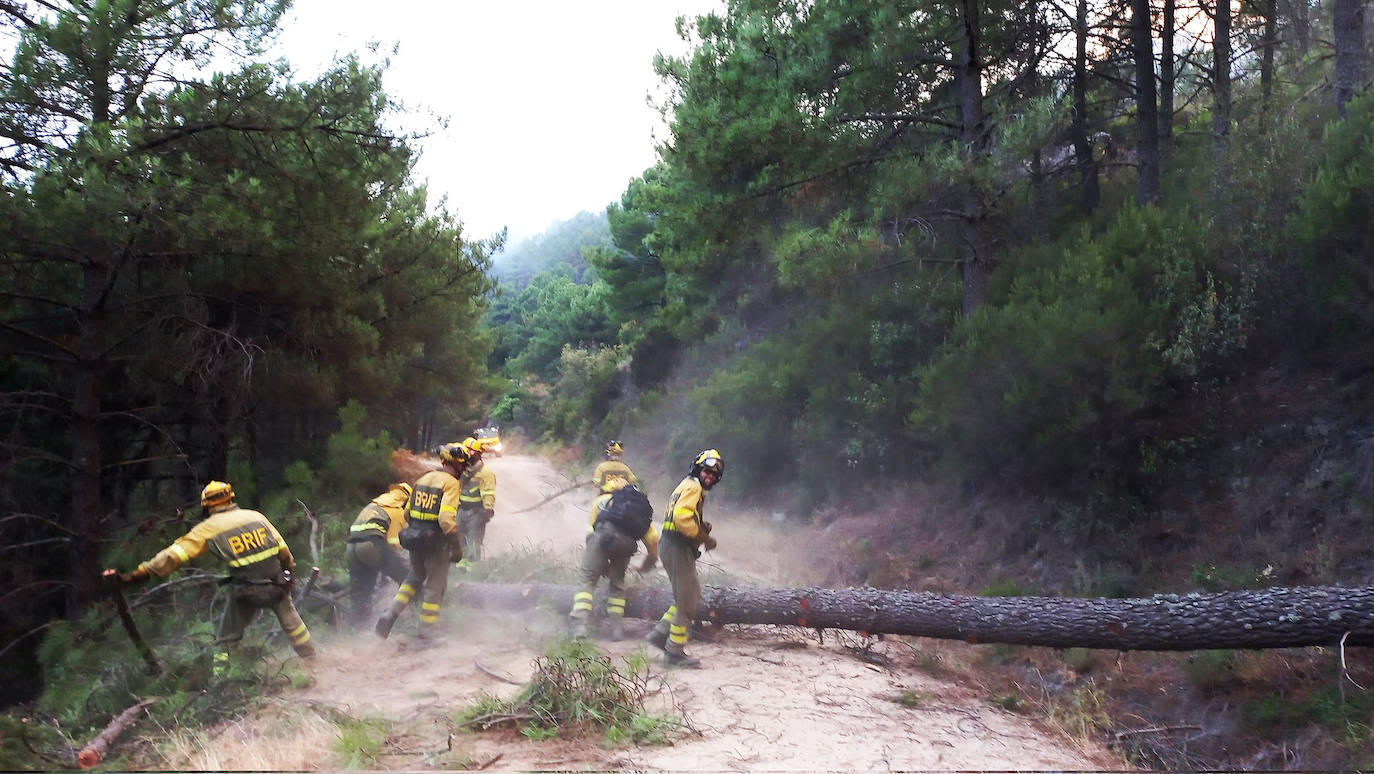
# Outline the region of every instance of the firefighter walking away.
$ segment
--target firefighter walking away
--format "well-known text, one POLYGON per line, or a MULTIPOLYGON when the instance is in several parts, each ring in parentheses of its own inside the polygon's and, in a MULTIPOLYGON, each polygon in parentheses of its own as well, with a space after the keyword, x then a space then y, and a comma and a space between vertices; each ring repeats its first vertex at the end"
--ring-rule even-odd
POLYGON ((229 588, 229 598, 217 635, 213 671, 216 677, 225 676, 229 663, 229 650, 242 640, 246 628, 260 609, 271 609, 298 655, 309 659, 315 655, 310 633, 292 602, 294 557, 278 531, 262 513, 236 506, 232 486, 227 482, 211 481, 202 489, 201 502, 207 516, 190 531, 129 573, 118 573, 123 583, 141 582, 152 576, 162 578, 208 551, 227 564, 229 575, 225 582, 229 588))
POLYGON ((627 483, 638 487, 640 482, 627 464, 620 460, 624 450, 623 444, 617 440, 609 440, 603 451, 605 459, 595 468, 592 478, 592 482, 603 494, 619 488, 622 483, 627 483))
POLYGON ((700 600, 700 583, 696 566, 702 548, 708 551, 716 549, 717 541, 711 534, 713 526, 704 519, 705 494, 722 479, 724 468, 723 458, 717 450, 709 449, 699 453, 693 460, 688 474, 672 493, 661 530, 662 536, 659 547, 659 555, 670 580, 674 601, 646 638, 649 643, 665 650, 664 665, 675 667, 700 668, 700 660, 685 653, 689 629, 695 617, 700 600))
POLYGON ((373 631, 384 639, 388 637, 396 620, 416 595, 420 593, 419 637, 422 642, 432 642, 436 636, 439 610, 446 589, 449 563, 461 560, 462 554, 457 519, 460 496, 460 477, 476 455, 459 443, 449 443, 438 449, 442 468, 424 473, 415 483, 406 508, 407 525, 399 533, 400 545, 409 552, 410 572, 399 588, 389 608, 377 622, 373 631))
POLYGON ((592 506, 581 568, 582 587, 576 592, 570 617, 572 635, 580 638, 588 636, 595 589, 601 576, 609 580, 609 589, 606 605, 607 637, 613 641, 623 638, 623 620, 626 602, 626 570, 641 541, 649 552, 639 569, 642 574, 652 568, 657 560, 660 537, 653 525, 653 509, 646 496, 635 486, 622 477, 611 482, 611 490, 599 496, 592 506))

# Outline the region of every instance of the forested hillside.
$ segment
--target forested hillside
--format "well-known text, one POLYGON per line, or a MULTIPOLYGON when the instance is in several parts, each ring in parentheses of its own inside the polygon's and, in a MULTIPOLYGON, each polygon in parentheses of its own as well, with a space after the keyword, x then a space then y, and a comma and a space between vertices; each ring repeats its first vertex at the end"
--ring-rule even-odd
MULTIPOLYGON (((1144 505, 1217 439, 1216 430, 1237 383, 1275 363, 1354 376, 1371 364, 1369 38, 1355 3, 1294 6, 1121 3, 932 4, 848 1, 800 3, 741 0, 725 16, 697 19, 694 53, 656 62, 674 93, 664 108, 672 127, 656 164, 607 211, 614 245, 585 250, 592 278, 612 303, 541 305, 537 313, 514 310, 511 322, 538 320, 542 337, 505 357, 506 372, 521 383, 497 412, 538 435, 569 441, 622 435, 637 423, 659 425, 676 458, 702 442, 730 450, 733 483, 746 492, 789 490, 805 502, 853 501, 874 484, 952 477, 972 490, 1043 495, 1079 502, 1144 505)), ((554 267, 531 283, 551 282, 568 268, 554 267)))
MULTIPOLYGON (((614 340, 568 335, 552 368, 532 369, 517 351, 504 364, 517 385, 499 405, 498 418, 563 444, 626 438, 643 463, 674 469, 698 447, 719 447, 731 467, 726 496, 816 533, 816 555, 833 582, 947 591, 1105 596, 1311 583, 1366 584, 1374 579, 1367 535, 1374 508, 1374 75, 1374 10, 1358 0, 1313 3, 961 3, 735 0, 723 16, 696 19, 694 52, 656 62, 674 93, 664 108, 672 129, 658 160, 607 212, 615 246, 587 250, 587 262, 617 303, 604 315, 614 340)), ((1352 693, 1320 652, 1249 658, 1222 651, 1182 662, 1136 662, 1064 691, 1109 715, 1169 726, 1228 706, 1186 751, 1149 736, 1143 758, 1164 766, 1251 762, 1355 765, 1367 751, 1368 696, 1352 693)), ((1008 685, 1034 684, 1044 660, 1007 656, 1008 685)))

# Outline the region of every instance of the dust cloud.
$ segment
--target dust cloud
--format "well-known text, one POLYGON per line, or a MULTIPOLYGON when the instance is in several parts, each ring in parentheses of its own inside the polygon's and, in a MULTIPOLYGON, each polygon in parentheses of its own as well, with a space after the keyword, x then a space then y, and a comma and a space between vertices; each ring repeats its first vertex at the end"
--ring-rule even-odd
MULTIPOLYGON (((1080 749, 1018 715, 994 705, 974 687, 952 683, 918 669, 922 647, 899 639, 861 640, 857 634, 731 625, 695 636, 687 650, 703 660, 703 670, 664 670, 656 652, 649 653, 659 687, 651 699, 653 712, 684 717, 691 728, 669 746, 604 746, 601 739, 532 741, 512 732, 454 732, 452 718, 482 695, 512 696, 531 672, 533 660, 566 631, 562 617, 545 609, 502 614, 445 606, 440 620, 448 635, 437 647, 416 648, 414 612, 404 614, 388 642, 367 633, 320 632, 321 655, 309 667, 313 684, 274 699, 254 715, 164 748, 165 764, 180 768, 332 768, 348 763, 339 750, 339 724, 318 719, 386 720, 391 731, 374 766, 386 769, 454 768, 674 771, 1120 769, 1123 762, 1098 749, 1080 749)), ((485 539, 489 562, 524 552, 573 567, 580 556, 593 489, 579 489, 530 512, 515 514, 576 481, 540 457, 511 455, 487 461, 497 477, 497 511, 485 539)), ((768 521, 713 506, 712 519, 721 548, 703 556, 703 581, 777 585, 807 582, 805 557, 796 555, 796 543, 768 521)), ((648 621, 628 621, 626 641, 597 643, 612 657, 644 652, 648 621)), ((636 583, 667 583, 660 568, 636 583)), ((655 505, 667 494, 653 489, 655 505)))

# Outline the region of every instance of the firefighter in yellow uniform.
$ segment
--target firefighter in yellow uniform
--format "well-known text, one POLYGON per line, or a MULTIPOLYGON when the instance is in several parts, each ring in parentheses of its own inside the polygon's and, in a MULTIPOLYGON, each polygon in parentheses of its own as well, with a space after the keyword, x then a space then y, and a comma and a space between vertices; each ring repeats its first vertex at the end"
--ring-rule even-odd
POLYGON ((293 604, 291 572, 295 564, 292 553, 278 531, 262 513, 237 507, 231 484, 212 480, 201 492, 201 503, 208 515, 190 531, 129 573, 119 573, 122 582, 140 582, 152 576, 163 577, 208 551, 227 563, 229 571, 230 598, 218 631, 213 669, 216 676, 225 675, 229 660, 228 649, 243 639, 245 629, 260 609, 272 609, 298 656, 309 658, 315 655, 310 633, 293 604))
POLYGON ((605 576, 609 583, 609 593, 606 601, 607 635, 610 640, 622 640, 626 595, 625 575, 629 562, 638 549, 638 542, 642 542, 648 554, 639 568, 640 573, 650 570, 657 561, 660 537, 652 522, 652 507, 645 496, 624 478, 618 478, 610 485, 613 489, 600 495, 592 506, 581 569, 582 587, 575 595, 570 618, 573 637, 586 637, 593 608, 594 592, 601 576, 605 576))
POLYGON ((379 576, 383 574, 399 584, 409 575, 410 567, 400 548, 399 533, 407 524, 404 511, 412 490, 410 483, 391 484, 387 492, 375 498, 361 510, 351 527, 346 551, 350 580, 350 624, 356 631, 372 619, 372 607, 379 576))
POLYGON ((609 440, 604 450, 605 460, 595 468, 592 478, 592 482, 603 493, 612 491, 618 487, 616 482, 625 482, 638 487, 640 482, 628 466, 620 460, 624 450, 622 443, 617 440, 609 440))
POLYGON ((410 572, 399 588, 389 608, 377 622, 374 631, 379 637, 388 638, 395 621, 420 591, 419 638, 432 641, 436 634, 439 609, 446 589, 449 562, 461 560, 462 553, 457 524, 457 516, 460 492, 459 478, 473 460, 468 450, 458 443, 449 443, 440 448, 441 469, 426 472, 415 483, 406 507, 407 526, 399 533, 400 544, 409 552, 410 572))
POLYGON ((688 474, 672 493, 663 522, 659 553, 673 590, 674 602, 646 638, 653 646, 665 649, 665 665, 700 669, 701 661, 685 653, 689 627, 695 617, 700 599, 700 584, 696 568, 701 548, 713 551, 718 542, 711 534, 711 524, 704 519, 705 493, 722 479, 724 467, 723 459, 716 449, 707 449, 695 457, 688 474))
POLYGON ((463 556, 457 565, 464 570, 468 570, 474 562, 480 561, 487 523, 493 518, 496 492, 496 478, 494 472, 486 468, 475 439, 467 438, 461 444, 474 459, 460 478, 461 489, 458 522, 462 545, 463 556))

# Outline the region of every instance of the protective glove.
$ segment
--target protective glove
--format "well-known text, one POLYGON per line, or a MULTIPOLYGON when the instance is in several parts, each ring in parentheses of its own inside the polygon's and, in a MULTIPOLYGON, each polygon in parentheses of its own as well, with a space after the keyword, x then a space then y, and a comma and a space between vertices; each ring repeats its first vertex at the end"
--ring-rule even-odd
POLYGON ((463 560, 463 554, 461 540, 455 536, 454 537, 449 544, 450 552, 450 562, 456 564, 463 560))
POLYGON ((646 556, 642 563, 638 568, 638 572, 641 574, 651 571, 657 564, 657 557, 653 556, 646 556))
POLYGON ((490 522, 494 516, 494 509, 487 508, 482 511, 483 524, 490 522))
POLYGON ((709 535, 708 534, 703 543, 703 545, 707 551, 713 551, 717 546, 717 540, 709 535))
POLYGON ((117 574, 120 582, 127 585, 144 581, 149 577, 148 571, 141 565, 133 571, 129 572, 118 572, 112 569, 105 572, 117 574))
POLYGON ((712 524, 703 520, 702 525, 703 532, 708 535, 712 532, 712 524))

